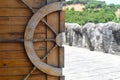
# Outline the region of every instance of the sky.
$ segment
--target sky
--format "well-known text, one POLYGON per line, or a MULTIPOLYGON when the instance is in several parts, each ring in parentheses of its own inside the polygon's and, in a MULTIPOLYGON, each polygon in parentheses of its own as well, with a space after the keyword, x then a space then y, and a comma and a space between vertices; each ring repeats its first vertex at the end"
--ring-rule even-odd
MULTIPOLYGON (((106 1, 107 4, 111 4, 112 3, 116 4, 120 4, 120 0, 97 0, 100 1, 106 1)), ((65 1, 69 1, 71 0, 67 0, 65 1)))

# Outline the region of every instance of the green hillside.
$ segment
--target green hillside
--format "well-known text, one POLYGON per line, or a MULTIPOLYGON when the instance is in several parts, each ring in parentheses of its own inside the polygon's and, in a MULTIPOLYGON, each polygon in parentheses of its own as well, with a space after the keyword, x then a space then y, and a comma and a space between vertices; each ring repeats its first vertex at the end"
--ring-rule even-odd
POLYGON ((108 5, 104 2, 103 1, 89 0, 71 0, 73 1, 69 1, 64 4, 64 5, 71 4, 79 4, 77 3, 82 4, 86 5, 85 6, 84 11, 82 12, 74 11, 74 8, 70 9, 72 10, 66 9, 65 12, 66 12, 65 19, 66 22, 79 23, 77 24, 83 25, 88 22, 101 23, 107 22, 109 21, 120 22, 120 19, 117 19, 116 14, 115 16, 115 11, 117 11, 117 9, 120 9, 120 5, 118 5, 112 4, 108 5))

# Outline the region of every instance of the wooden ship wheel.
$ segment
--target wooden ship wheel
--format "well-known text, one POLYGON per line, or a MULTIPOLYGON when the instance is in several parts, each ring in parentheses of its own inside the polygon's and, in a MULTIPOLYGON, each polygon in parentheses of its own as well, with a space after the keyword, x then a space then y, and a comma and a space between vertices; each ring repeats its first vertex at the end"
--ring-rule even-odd
POLYGON ((62 36, 62 32, 64 32, 64 13, 62 10, 62 2, 60 2, 64 0, 10 0, 12 1, 5 0, 1 0, 0 11, 0 61, 0 80, 64 80, 64 76, 62 74, 62 69, 64 66, 64 49, 62 46, 62 40, 63 42, 62 36))
MULTIPOLYGON (((46 73, 50 75, 59 76, 63 75, 62 74, 62 72, 60 68, 56 68, 52 66, 48 65, 45 63, 43 63, 41 59, 37 56, 33 46, 33 41, 54 41, 58 42, 57 43, 54 48, 50 50, 54 50, 53 49, 57 46, 58 43, 59 46, 62 44, 59 44, 59 43, 60 42, 55 40, 60 40, 57 38, 61 38, 59 36, 61 35, 57 33, 56 32, 50 25, 49 27, 49 24, 44 20, 41 19, 43 18, 50 13, 58 10, 61 10, 61 4, 58 2, 59 3, 55 2, 57 3, 50 4, 40 9, 33 15, 28 23, 28 24, 25 31, 24 42, 25 47, 27 54, 31 61, 37 68, 46 73), (55 34, 57 36, 56 39, 42 39, 44 40, 40 39, 33 39, 33 35, 36 27, 40 21, 44 22, 55 34)), ((47 55, 46 56, 51 52, 52 51, 49 51, 47 55)))
POLYGON ((22 0, 32 11, 34 14, 29 21, 26 27, 24 38, 24 43, 25 49, 29 58, 34 65, 35 66, 31 72, 27 76, 24 80, 26 80, 33 71, 37 68, 41 71, 49 75, 56 76, 62 76, 62 68, 58 68, 47 64, 43 62, 44 58, 45 60, 49 54, 52 54, 52 52, 55 48, 59 46, 62 47, 62 33, 57 33, 54 28, 47 23, 43 18, 49 14, 53 12, 62 10, 62 6, 61 2, 55 2, 45 6, 41 8, 36 12, 23 0, 22 0), (33 38, 35 30, 37 26, 40 21, 42 22, 55 34, 56 38, 50 39, 35 39, 33 38), (50 49, 42 59, 40 59, 35 50, 33 44, 33 42, 44 42, 45 40, 46 42, 49 41, 55 42, 55 43, 54 47, 50 49))

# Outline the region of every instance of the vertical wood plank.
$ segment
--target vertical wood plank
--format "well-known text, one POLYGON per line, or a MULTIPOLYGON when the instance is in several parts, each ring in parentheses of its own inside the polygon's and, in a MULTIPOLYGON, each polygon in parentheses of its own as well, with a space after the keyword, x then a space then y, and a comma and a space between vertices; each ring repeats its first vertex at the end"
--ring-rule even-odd
POLYGON ((65 80, 65 77, 63 76, 59 78, 61 79, 59 80, 65 80))
MULTIPOLYGON (((37 32, 39 32, 39 34, 34 34, 34 38, 46 39, 47 37, 46 35, 47 35, 47 28, 46 25, 43 23, 42 22, 39 22, 39 24, 37 26, 35 31, 35 33, 37 32), (44 32, 45 34, 43 34, 44 32), (42 35, 44 35, 42 36, 42 35)), ((42 59, 46 54, 47 51, 46 51, 46 48, 47 48, 47 43, 46 42, 37 42, 37 43, 34 43, 34 45, 36 44, 38 44, 39 47, 39 49, 40 47, 44 47, 45 49, 42 51, 41 52, 38 52, 36 51, 37 55, 42 59), (40 43, 42 46, 39 45, 40 43), (43 44, 42 44, 43 43, 43 44)), ((40 8, 46 5, 46 0, 31 0, 32 2, 31 2, 28 0, 30 3, 29 4, 33 6, 34 9, 37 5, 40 8), (33 5, 33 3, 32 2, 34 2, 35 4, 33 5)), ((47 78, 46 78, 47 74, 43 74, 43 75, 32 75, 28 78, 28 80, 47 80, 47 78)), ((47 62, 47 59, 44 60, 43 62, 46 63, 47 62)), ((41 71, 37 69, 36 71, 41 71)), ((46 20, 46 17, 44 18, 46 20)), ((34 46, 35 47, 35 46, 34 46)))
MULTIPOLYGON (((59 47, 59 67, 62 67, 60 68, 64 67, 64 47, 59 47)), ((60 30, 58 31, 63 32, 65 31, 65 26, 64 15, 64 11, 60 11, 60 30)))
MULTIPOLYGON (((47 20, 48 24, 50 24, 53 28, 54 26, 54 28, 58 33, 59 27, 59 19, 58 21, 59 17, 59 16, 57 12, 53 12, 55 13, 50 14, 47 16, 47 20)), ((59 58, 58 53, 58 48, 54 49, 54 50, 47 58, 47 64, 52 65, 58 67, 59 63, 58 58, 59 58)), ((48 28, 47 29, 47 38, 55 38, 55 36, 53 32, 48 28)), ((48 51, 54 46, 55 46, 56 43, 51 42, 47 42, 47 51, 48 51)), ((58 77, 49 76, 48 74, 47 79, 48 80, 59 80, 58 77)))
MULTIPOLYGON (((59 67, 62 68, 64 67, 64 47, 59 47, 59 67)), ((60 32, 64 32, 65 30, 65 18, 64 20, 65 15, 64 17, 65 12, 64 11, 60 11, 60 32)), ((64 80, 66 78, 63 76, 59 78, 61 79, 59 80, 64 80)), ((61 0, 61 1, 62 1, 63 0, 61 0)))
MULTIPOLYGON (((59 30, 59 12, 55 12, 50 14, 47 16, 47 22, 55 29, 58 34, 59 30)), ((47 63, 54 66, 58 67, 59 65, 59 56, 58 47, 48 56, 47 61, 47 63)), ((56 38, 56 36, 48 27, 47 32, 48 35, 47 38, 56 38)), ((59 80, 59 77, 51 76, 48 75, 47 78, 47 80, 59 80)), ((53 47, 56 43, 48 42, 47 45, 47 50, 48 50, 53 47)), ((47 0, 47 4, 52 3, 57 1, 59 0, 47 0)))

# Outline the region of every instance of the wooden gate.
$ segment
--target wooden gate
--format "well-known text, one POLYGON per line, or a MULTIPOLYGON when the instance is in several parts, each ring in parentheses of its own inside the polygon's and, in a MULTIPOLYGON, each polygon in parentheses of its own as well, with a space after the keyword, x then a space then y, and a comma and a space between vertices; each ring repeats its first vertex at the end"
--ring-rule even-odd
POLYGON ((63 35, 60 33, 64 31, 64 13, 62 10, 62 0, 0 0, 0 80, 64 80, 64 78, 62 74, 62 69, 64 66, 64 48, 61 46, 62 38, 61 36, 63 35))

